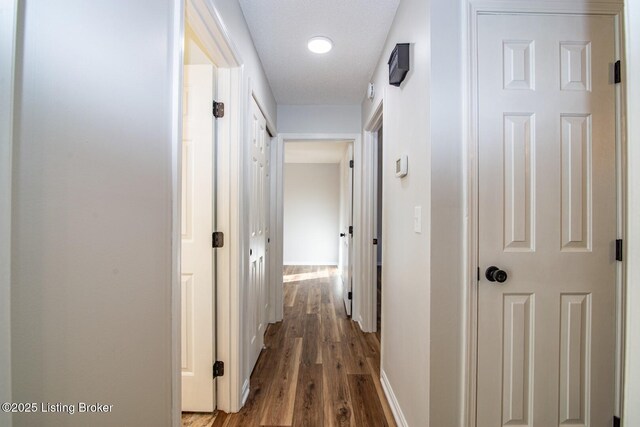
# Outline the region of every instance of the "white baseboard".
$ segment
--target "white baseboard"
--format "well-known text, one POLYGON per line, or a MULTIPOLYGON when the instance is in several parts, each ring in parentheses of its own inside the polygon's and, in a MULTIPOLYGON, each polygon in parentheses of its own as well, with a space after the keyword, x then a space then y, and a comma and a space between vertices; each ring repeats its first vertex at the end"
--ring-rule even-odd
POLYGON ((381 384, 386 397, 391 407, 392 412, 396 422, 399 427, 408 427, 408 424, 406 420, 398 402, 384 370, 381 369, 381 384))
POLYGON ((303 262, 290 262, 284 261, 282 266, 335 266, 337 267, 339 263, 335 262, 313 261, 303 262))
POLYGON ((250 390, 250 384, 249 379, 246 379, 244 383, 242 388, 241 401, 241 406, 244 406, 249 396, 250 390))

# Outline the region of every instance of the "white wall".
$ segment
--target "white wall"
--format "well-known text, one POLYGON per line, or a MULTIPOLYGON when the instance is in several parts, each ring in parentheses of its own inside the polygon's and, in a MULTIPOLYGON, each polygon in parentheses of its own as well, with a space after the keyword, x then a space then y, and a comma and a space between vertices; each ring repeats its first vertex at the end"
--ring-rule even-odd
POLYGON ((431 233, 430 214, 431 179, 429 173, 431 158, 429 115, 430 111, 429 93, 430 41, 429 2, 422 0, 402 0, 372 79, 376 88, 376 96, 373 102, 365 99, 362 104, 362 123, 366 125, 380 99, 384 97, 384 111, 383 128, 384 136, 383 153, 386 160, 383 166, 383 188, 384 196, 383 219, 383 282, 382 369, 409 426, 428 426, 430 394, 430 358, 431 322, 429 314, 430 300, 430 273, 431 253, 429 237, 431 233), (411 70, 400 88, 388 85, 388 58, 395 43, 411 43, 411 70), (394 159, 401 155, 408 155, 408 175, 403 179, 396 178, 394 159), (416 205, 422 208, 422 234, 416 234, 413 229, 413 216, 416 205))
POLYGON ((626 57, 623 62, 626 66, 624 80, 627 90, 627 155, 627 234, 626 251, 625 255, 627 272, 626 332, 625 388, 622 420, 624 427, 631 427, 640 425, 640 356, 640 284, 640 225, 637 220, 640 216, 640 192, 637 187, 640 182, 640 169, 636 166, 640 165, 640 79, 640 50, 637 43, 640 38, 640 3, 634 0, 627 0, 625 4, 626 10, 626 57))
POLYGON ((276 102, 260 60, 254 45, 238 0, 209 0, 214 4, 222 19, 225 27, 233 43, 240 54, 244 69, 245 85, 250 84, 251 88, 255 94, 256 99, 268 122, 274 125, 277 123, 277 111, 276 102))
POLYGON ((170 425, 172 402, 171 397, 172 159, 172 53, 174 2, 169 0, 90 2, 75 0, 56 2, 40 0, 21 2, 16 73, 13 192, 12 274, 13 400, 17 402, 100 402, 114 405, 110 415, 15 415, 15 425, 65 426, 170 425))
MULTIPOLYGON (((0 0, 0 7, 0 402, 12 402, 11 393, 11 325, 10 321, 11 255, 11 197, 12 165, 13 101, 13 85, 15 54, 17 7, 17 0, 0 0)), ((10 427, 12 420, 11 413, 0 412, 0 425, 10 427)))
POLYGON ((282 133, 361 133, 361 109, 360 105, 278 105, 278 131, 282 133))
POLYGON ((340 225, 339 221, 340 207, 340 173, 339 164, 317 164, 309 163, 305 164, 287 163, 284 169, 284 216, 283 223, 284 245, 284 265, 338 265, 338 256, 340 225))
POLYGON ((431 4, 431 48, 430 127, 431 161, 430 165, 431 183, 431 263, 430 279, 431 293, 430 317, 433 327, 431 332, 430 389, 430 426, 463 426, 462 417, 465 363, 464 333, 466 286, 464 281, 465 253, 463 249, 464 228, 463 203, 463 150, 466 134, 463 105, 463 90, 466 77, 463 72, 463 39, 466 35, 463 26, 465 22, 461 19, 463 8, 461 1, 433 0, 431 4))

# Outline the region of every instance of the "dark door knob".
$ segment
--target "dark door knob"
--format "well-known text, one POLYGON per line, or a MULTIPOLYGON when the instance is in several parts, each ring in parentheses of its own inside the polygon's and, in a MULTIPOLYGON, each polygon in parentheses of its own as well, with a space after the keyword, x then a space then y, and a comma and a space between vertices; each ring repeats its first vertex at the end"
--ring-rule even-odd
POLYGON ((346 234, 344 233, 340 233, 340 237, 345 237, 346 234))
POLYGON ((491 266, 486 270, 485 275, 486 279, 491 282, 495 282, 502 283, 506 281, 508 277, 507 273, 504 271, 495 266, 491 266))

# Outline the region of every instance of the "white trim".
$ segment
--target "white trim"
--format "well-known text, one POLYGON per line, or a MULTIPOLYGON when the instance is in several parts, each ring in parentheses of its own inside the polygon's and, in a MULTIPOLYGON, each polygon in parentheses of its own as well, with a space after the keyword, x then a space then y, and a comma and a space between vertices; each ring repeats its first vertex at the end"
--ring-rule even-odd
MULTIPOLYGON (((361 244, 363 249, 361 258, 363 287, 362 292, 362 302, 359 310, 363 331, 368 332, 377 332, 377 247, 372 244, 372 240, 377 234, 377 193, 376 189, 377 183, 377 157, 378 131, 382 126, 384 139, 383 113, 384 103, 384 92, 383 95, 373 110, 364 127, 363 161, 362 170, 362 188, 364 189, 362 197, 362 212, 361 217, 363 226, 362 240, 361 244)), ((385 241, 385 230, 382 230, 381 242, 385 241)), ((383 243, 383 261, 385 257, 385 248, 383 243)))
MULTIPOLYGON (((638 303, 640 303, 640 265, 636 262, 626 263, 625 276, 626 291, 622 302, 627 310, 623 310, 623 330, 622 349, 625 355, 622 368, 624 380, 622 398, 622 426, 631 427, 640 425, 640 412, 638 405, 640 394, 640 372, 638 364, 640 353, 640 331, 637 327, 640 317, 638 317, 638 303)), ((622 67, 622 82, 629 82, 623 89, 625 113, 630 118, 640 113, 640 83, 636 77, 640 68, 640 57, 635 43, 640 33, 640 4, 635 0, 627 0, 625 12, 625 37, 621 43, 623 52, 628 52, 622 67)), ((640 237, 637 219, 640 214, 640 191, 630 183, 640 183, 640 175, 637 167, 625 168, 625 182, 629 183, 625 189, 626 212, 624 257, 637 259, 640 237)), ((624 120, 622 132, 625 137, 626 159, 623 160, 629 165, 640 165, 640 127, 637 120, 624 120)))
MULTIPOLYGON (((513 2, 506 0, 466 0, 467 6, 463 19, 467 20, 465 41, 467 50, 463 58, 466 77, 463 105, 466 109, 463 129, 466 150, 462 150, 467 167, 463 168, 465 176, 463 180, 465 205, 464 249, 466 253, 464 270, 465 274, 466 303, 465 312, 465 351, 464 386, 463 419, 468 427, 476 427, 477 393, 477 332, 478 322, 477 313, 478 295, 476 273, 478 266, 478 240, 477 236, 478 224, 478 139, 477 131, 478 123, 477 36, 478 16, 484 14, 522 14, 541 15, 545 14, 590 15, 614 15, 619 23, 623 5, 610 3, 565 1, 550 1, 546 0, 513 2)), ((617 142, 623 151, 621 162, 624 168, 624 138, 618 133, 617 142)), ((619 24, 616 29, 617 51, 620 56, 619 41, 621 37, 619 24)), ((619 208, 624 205, 624 201, 619 199, 619 208)), ((624 116, 623 112, 617 119, 621 120, 624 116)), ((622 94, 617 91, 617 98, 622 94)), ((621 99, 617 99, 618 106, 621 99)))
POLYGON ((242 280, 238 273, 241 260, 240 246, 233 243, 239 241, 241 222, 239 217, 238 194, 241 193, 237 168, 242 130, 242 107, 241 102, 242 68, 218 68, 218 83, 217 88, 219 100, 225 103, 225 117, 217 120, 217 128, 216 223, 217 230, 225 234, 226 246, 216 250, 216 295, 216 322, 217 336, 216 345, 217 359, 227 363, 226 375, 217 379, 217 408, 231 413, 241 407, 241 364, 233 361, 241 360, 240 317, 240 298, 239 287, 242 280))
MULTIPOLYGON (((268 318, 269 323, 276 323, 276 284, 278 280, 277 266, 278 262, 277 247, 277 240, 275 230, 277 230, 277 173, 276 168, 278 156, 277 146, 278 144, 278 138, 273 136, 270 140, 270 179, 269 183, 270 187, 269 194, 269 237, 271 240, 269 244, 269 260, 268 297, 270 298, 268 318)), ((280 269, 280 276, 282 273, 282 269, 280 269)))
MULTIPOLYGON (((626 79, 623 78, 623 83, 616 85, 616 158, 617 202, 617 239, 623 239, 623 254, 627 254, 625 246, 627 233, 627 200, 626 196, 627 186, 627 137, 625 125, 626 121, 626 79)), ((628 263, 624 260, 616 265, 616 341, 615 392, 614 415, 622 417, 623 409, 624 383, 625 348, 625 310, 627 274, 628 263)), ((623 30, 623 10, 615 14, 615 40, 616 58, 624 60, 625 40, 623 30)))
POLYGON ((381 370, 381 385, 384 393, 390 405, 396 424, 400 427, 408 427, 408 424, 397 399, 389 382, 384 370, 381 370))
POLYGON ((281 135, 278 134, 275 145, 272 145, 272 150, 276 151, 275 158, 276 162, 272 166, 272 173, 276 180, 275 193, 271 195, 275 200, 276 205, 275 210, 275 227, 272 231, 272 236, 275 240, 274 247, 275 251, 272 255, 274 259, 274 267, 272 283, 273 322, 277 322, 283 320, 283 268, 284 264, 283 257, 284 250, 283 233, 283 218, 284 214, 283 207, 283 191, 284 142, 281 135))
MULTIPOLYGON (((0 237, 0 293, 0 402, 11 402, 12 391, 11 368, 11 318, 10 314, 11 292, 11 271, 12 173, 13 133, 14 91, 18 0, 1 0, 0 5, 0 76, 4 76, 0 81, 0 237)), ((12 414, 2 412, 0 416, 0 424, 10 427, 12 423, 12 414)))
MULTIPOLYGON (((218 12, 211 2, 199 0, 175 0, 173 45, 172 52, 174 66, 172 84, 173 121, 172 138, 172 180, 173 190, 172 215, 172 322, 172 426, 181 426, 181 392, 180 281, 181 211, 180 207, 181 151, 182 138, 181 121, 184 25, 186 20, 204 45, 206 53, 218 68, 217 83, 218 99, 226 104, 225 117, 218 120, 216 128, 217 161, 216 168, 216 220, 218 230, 225 232, 226 247, 216 250, 216 258, 219 266, 216 270, 216 344, 217 360, 230 361, 241 361, 240 321, 241 323, 239 285, 242 279, 240 274, 241 258, 240 248, 232 243, 240 236, 242 222, 239 217, 239 195, 242 187, 237 172, 239 163, 243 156, 238 141, 242 141, 243 129, 243 108, 242 95, 243 69, 240 55, 231 40, 218 12)), ((217 408, 229 412, 240 410, 242 398, 241 363, 227 363, 226 375, 217 379, 217 408)))
POLYGON ((231 39, 222 19, 215 6, 205 0, 187 0, 185 17, 189 24, 199 37, 207 52, 217 67, 236 67, 242 64, 242 60, 234 44, 231 39))
POLYGON ((284 145, 286 141, 304 142, 333 141, 353 141, 354 176, 354 234, 353 238, 354 246, 353 267, 353 306, 352 317, 356 319, 360 318, 358 299, 361 294, 361 277, 359 256, 362 252, 362 247, 359 243, 362 229, 360 213, 361 207, 360 203, 362 190, 361 182, 358 178, 362 167, 362 153, 361 134, 345 133, 282 133, 278 135, 277 150, 277 163, 274 171, 277 176, 276 195, 276 221, 277 227, 272 234, 276 239, 277 260, 274 274, 277 275, 273 283, 275 287, 275 320, 280 321, 283 317, 283 264, 283 237, 283 195, 284 145))
POLYGON ((249 396, 250 392, 250 381, 248 377, 243 384, 242 388, 241 401, 241 405, 244 406, 249 396))
POLYGON ((171 143, 172 174, 171 178, 172 192, 172 240, 171 249, 172 253, 171 324, 171 399, 172 407, 171 414, 172 426, 177 427, 181 425, 182 396, 181 387, 181 281, 181 205, 182 109, 184 36, 185 32, 184 19, 184 5, 183 0, 174 0, 173 5, 173 15, 171 44, 172 70, 171 102, 172 106, 171 117, 171 143))

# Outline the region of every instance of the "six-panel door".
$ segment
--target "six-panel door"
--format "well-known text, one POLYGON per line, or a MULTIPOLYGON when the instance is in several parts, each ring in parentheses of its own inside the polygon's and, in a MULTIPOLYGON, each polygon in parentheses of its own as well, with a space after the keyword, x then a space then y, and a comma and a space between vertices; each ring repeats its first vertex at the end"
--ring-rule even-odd
POLYGON ((479 248, 478 364, 477 427, 516 426, 580 426, 607 427, 612 426, 614 395, 615 304, 616 275, 614 249, 616 234, 616 173, 615 88, 609 74, 615 59, 614 18, 604 16, 480 15, 478 28, 479 152, 479 248), (483 275, 490 265, 504 270, 509 278, 503 283, 488 281, 483 275))

